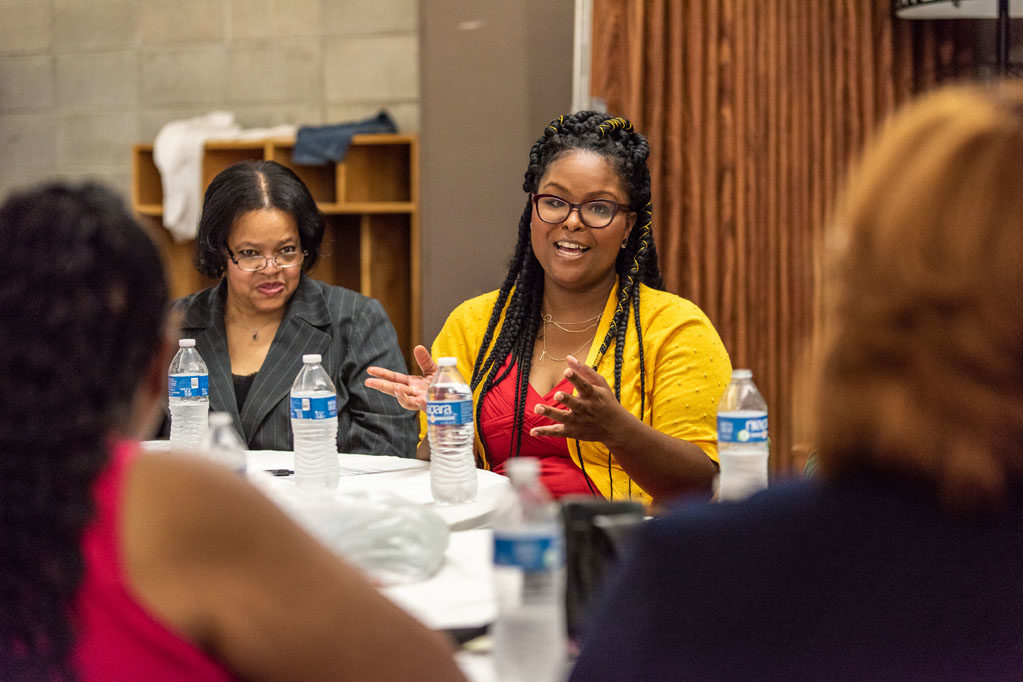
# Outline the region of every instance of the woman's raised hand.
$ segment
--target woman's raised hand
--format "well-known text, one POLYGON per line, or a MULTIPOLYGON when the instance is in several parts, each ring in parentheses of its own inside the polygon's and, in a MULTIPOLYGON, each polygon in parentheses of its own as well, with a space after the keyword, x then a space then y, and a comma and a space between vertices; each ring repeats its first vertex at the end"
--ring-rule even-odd
POLYGON ((574 395, 559 391, 552 397, 568 409, 562 409, 539 403, 535 408, 535 413, 550 419, 555 424, 548 426, 534 427, 529 435, 538 436, 553 436, 579 439, 585 441, 599 441, 609 445, 624 431, 630 415, 615 398, 612 390, 604 378, 594 370, 571 356, 567 356, 568 367, 564 373, 575 388, 574 395))
POLYGON ((429 351, 422 345, 417 345, 413 351, 414 357, 422 372, 422 376, 416 375, 408 375, 372 365, 366 370, 371 377, 365 380, 365 385, 388 395, 394 396, 402 407, 409 410, 426 411, 427 388, 438 367, 432 358, 429 351))

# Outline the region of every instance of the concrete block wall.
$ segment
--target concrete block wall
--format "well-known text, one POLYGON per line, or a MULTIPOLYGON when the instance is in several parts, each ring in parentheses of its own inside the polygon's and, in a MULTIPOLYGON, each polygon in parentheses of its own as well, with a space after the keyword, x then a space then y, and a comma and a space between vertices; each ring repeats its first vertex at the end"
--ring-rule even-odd
POLYGON ((83 0, 0 0, 0 191, 0 200, 14 189, 48 178, 96 178, 112 185, 130 199, 131 144, 151 141, 164 123, 217 110, 232 111, 242 127, 267 127, 282 123, 315 125, 364 118, 386 107, 403 131, 419 131, 418 0, 83 0))

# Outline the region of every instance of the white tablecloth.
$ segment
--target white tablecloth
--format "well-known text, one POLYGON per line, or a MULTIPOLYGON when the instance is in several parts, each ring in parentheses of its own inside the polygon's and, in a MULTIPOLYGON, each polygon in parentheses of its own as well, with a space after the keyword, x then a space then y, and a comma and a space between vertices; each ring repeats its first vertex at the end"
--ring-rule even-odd
MULTIPOLYGON (((478 490, 475 502, 456 505, 439 505, 434 502, 430 491, 429 462, 396 457, 354 454, 339 454, 340 476, 338 492, 346 493, 384 490, 415 503, 424 505, 446 520, 451 530, 463 530, 488 526, 502 496, 512 488, 509 479, 487 470, 477 469, 478 490)), ((293 469, 294 459, 292 451, 249 451, 248 456, 248 469, 251 476, 271 469, 293 469)), ((275 477, 273 485, 294 486, 293 477, 275 477)))

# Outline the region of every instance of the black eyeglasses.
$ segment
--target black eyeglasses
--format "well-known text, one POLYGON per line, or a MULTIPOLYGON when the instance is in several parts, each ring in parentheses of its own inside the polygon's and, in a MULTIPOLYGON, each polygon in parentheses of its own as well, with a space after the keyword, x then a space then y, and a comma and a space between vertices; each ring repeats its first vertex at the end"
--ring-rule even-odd
POLYGON ((264 269, 271 261, 278 267, 283 269, 297 267, 302 263, 308 252, 290 247, 286 247, 272 257, 265 257, 261 255, 244 255, 237 259, 231 250, 227 249, 230 260, 242 270, 252 272, 264 269))
POLYGON ((570 202, 556 195, 550 194, 530 194, 536 209, 537 215, 541 221, 551 224, 558 224, 567 220, 572 210, 576 210, 582 223, 588 227, 596 229, 607 227, 613 220, 620 210, 629 211, 629 206, 605 199, 598 199, 575 203, 570 202))

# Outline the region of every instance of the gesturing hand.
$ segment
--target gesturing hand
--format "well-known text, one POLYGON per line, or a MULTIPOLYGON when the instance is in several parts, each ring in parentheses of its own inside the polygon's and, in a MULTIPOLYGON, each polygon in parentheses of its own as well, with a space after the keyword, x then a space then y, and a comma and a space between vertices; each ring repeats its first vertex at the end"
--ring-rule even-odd
POLYGON ((422 345, 417 345, 413 351, 413 355, 422 372, 422 376, 404 374, 376 366, 371 366, 366 370, 371 377, 365 380, 365 385, 388 395, 393 395, 404 409, 425 411, 426 405, 427 388, 438 367, 432 358, 429 351, 422 345))
POLYGON ((558 390, 553 399, 565 406, 565 410, 542 404, 536 406, 535 412, 557 423, 550 426, 536 427, 529 432, 535 436, 556 436, 589 441, 598 441, 610 446, 610 442, 623 434, 626 421, 630 415, 618 402, 606 380, 593 369, 568 355, 568 367, 563 374, 575 387, 574 396, 558 390))

